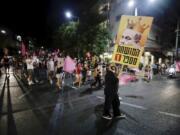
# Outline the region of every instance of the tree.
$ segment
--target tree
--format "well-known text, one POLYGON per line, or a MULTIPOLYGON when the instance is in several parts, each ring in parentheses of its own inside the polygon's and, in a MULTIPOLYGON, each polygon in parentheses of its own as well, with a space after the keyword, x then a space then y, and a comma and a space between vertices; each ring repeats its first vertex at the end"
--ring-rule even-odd
POLYGON ((89 18, 83 18, 85 19, 80 22, 82 23, 72 22, 69 23, 61 25, 58 30, 55 34, 53 40, 54 38, 54 42, 55 46, 60 48, 67 52, 76 56, 83 56, 86 52, 90 52, 94 53, 98 55, 104 52, 104 50, 106 47, 108 43, 108 40, 110 37, 107 29, 100 24, 99 23, 97 16, 91 14, 91 17, 89 18), (96 21, 98 21, 98 25, 97 23, 96 21))
POLYGON ((74 48, 74 45, 76 45, 76 41, 77 35, 76 37, 77 31, 77 25, 79 25, 75 22, 71 22, 69 23, 68 23, 61 25, 56 33, 55 33, 53 38, 54 46, 64 50, 67 51, 70 49, 68 48, 74 48))

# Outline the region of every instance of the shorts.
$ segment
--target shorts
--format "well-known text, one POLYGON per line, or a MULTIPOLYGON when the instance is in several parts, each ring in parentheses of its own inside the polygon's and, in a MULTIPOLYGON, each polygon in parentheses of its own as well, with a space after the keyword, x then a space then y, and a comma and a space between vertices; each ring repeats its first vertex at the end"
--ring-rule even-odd
POLYGON ((81 78, 83 76, 80 74, 76 74, 76 78, 81 78))
POLYGON ((56 78, 61 79, 63 78, 63 73, 57 73, 56 76, 56 78))

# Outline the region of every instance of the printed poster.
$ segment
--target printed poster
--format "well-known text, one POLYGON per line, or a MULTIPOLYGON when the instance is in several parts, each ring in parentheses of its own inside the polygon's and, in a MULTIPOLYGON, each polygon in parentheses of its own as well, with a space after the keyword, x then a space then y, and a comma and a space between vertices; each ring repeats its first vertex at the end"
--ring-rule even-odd
POLYGON ((153 19, 153 17, 135 16, 122 16, 121 18, 119 27, 117 35, 116 42, 112 59, 112 62, 117 63, 131 67, 138 67, 139 65, 140 59, 144 50, 145 44, 147 40, 151 27, 153 19))

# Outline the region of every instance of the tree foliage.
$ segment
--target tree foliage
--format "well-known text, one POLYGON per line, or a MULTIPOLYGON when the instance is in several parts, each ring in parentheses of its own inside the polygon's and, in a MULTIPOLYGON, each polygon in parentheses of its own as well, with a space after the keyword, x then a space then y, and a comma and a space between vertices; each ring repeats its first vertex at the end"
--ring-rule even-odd
POLYGON ((100 24, 98 19, 96 15, 92 15, 91 13, 91 16, 84 18, 79 22, 71 22, 61 25, 56 33, 55 32, 54 38, 54 42, 55 46, 60 48, 67 52, 68 52, 77 56, 78 54, 82 56, 87 52, 90 52, 98 55, 99 54, 103 53, 108 43, 108 39, 110 38, 108 31, 104 26, 100 24))

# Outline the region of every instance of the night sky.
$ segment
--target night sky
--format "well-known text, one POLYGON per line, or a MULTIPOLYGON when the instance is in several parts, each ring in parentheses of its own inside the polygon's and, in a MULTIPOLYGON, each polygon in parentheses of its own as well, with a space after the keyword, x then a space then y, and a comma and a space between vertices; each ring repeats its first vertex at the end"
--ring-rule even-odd
MULTIPOLYGON (((78 15, 80 11, 80 7, 85 0, 1 0, 0 3, 0 27, 5 27, 9 29, 15 33, 15 34, 19 34, 25 36, 29 36, 34 37, 40 40, 44 40, 48 39, 51 35, 53 30, 59 26, 59 25, 65 21, 64 12, 68 9, 72 11, 74 15, 78 15)), ((170 4, 175 6, 172 8, 177 8, 178 10, 179 4, 180 6, 179 0, 170 0, 175 2, 170 4)), ((176 12, 180 12, 180 11, 176 10, 176 12)))
POLYGON ((78 4, 75 2, 79 3, 81 1, 79 0, 28 0, 2 0, 4 1, 0 1, 0 27, 4 27, 9 29, 15 33, 15 34, 19 34, 25 36, 29 36, 34 37, 41 40, 42 39, 46 39, 52 32, 52 30, 65 21, 64 15, 64 11, 67 9, 72 9, 73 12, 78 12, 78 4))

